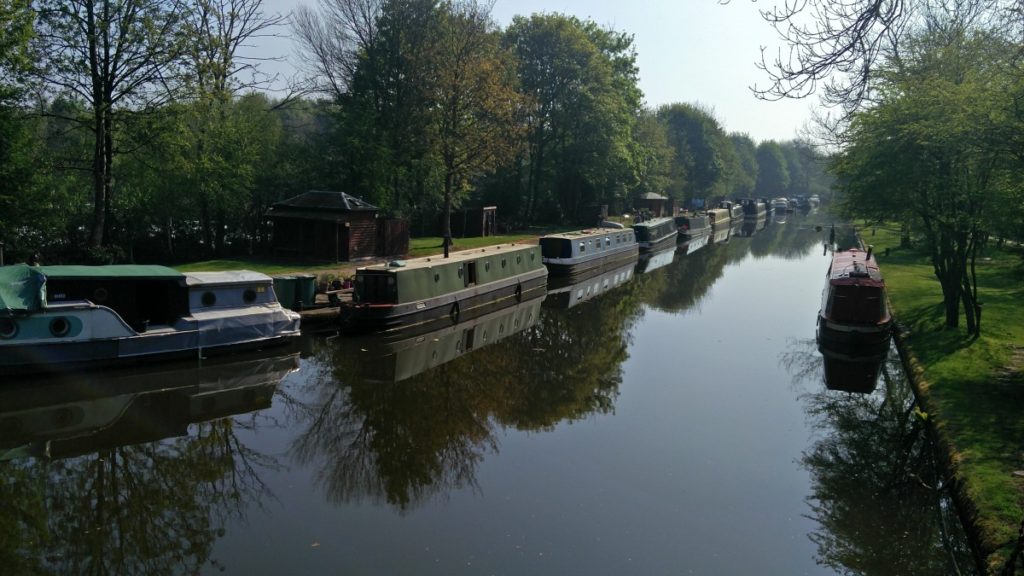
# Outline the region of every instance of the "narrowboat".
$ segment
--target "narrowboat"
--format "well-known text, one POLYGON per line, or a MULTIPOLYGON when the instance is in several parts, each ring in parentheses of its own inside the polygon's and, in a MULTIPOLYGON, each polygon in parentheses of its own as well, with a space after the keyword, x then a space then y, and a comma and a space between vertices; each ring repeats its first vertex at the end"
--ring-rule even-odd
POLYGON ((706 213, 702 214, 686 214, 675 217, 678 233, 677 242, 687 242, 702 237, 708 236, 711 232, 711 226, 710 219, 706 213))
POLYGON ((639 247, 634 230, 621 227, 603 227, 577 231, 546 235, 539 239, 543 261, 551 276, 578 276, 586 274, 593 270, 600 270, 637 258, 639 247))
POLYGON ((884 282, 871 251, 853 249, 835 252, 827 272, 817 324, 817 337, 819 345, 845 347, 860 355, 873 354, 888 349, 892 323, 892 318, 888 308, 884 282))
POLYGON ((635 223, 633 227, 641 251, 653 251, 662 248, 664 244, 671 242, 674 243, 675 239, 678 234, 678 229, 675 220, 669 217, 659 217, 635 223))
POLYGON ((540 245, 498 245, 484 248, 451 253, 448 258, 440 256, 423 257, 404 261, 400 260, 358 268, 356 272, 352 307, 343 310, 341 328, 356 331, 429 330, 437 322, 454 324, 498 307, 514 304, 544 294, 549 270, 543 264, 540 245))
POLYGON ((0 461, 30 457, 61 458, 174 437, 187 436, 189 425, 268 408, 279 384, 286 376, 299 369, 299 353, 293 352, 272 357, 232 357, 206 362, 171 363, 150 367, 68 374, 6 382, 0 389, 0 455, 0 461))
POLYGON ((766 198, 758 198, 757 200, 763 204, 765 208, 766 212, 766 218, 770 220, 775 211, 775 208, 770 200, 766 198))
POLYGON ((160 266, 121 265, 115 266, 36 266, 19 265, 0 268, 0 372, 55 371, 81 365, 95 366, 176 357, 200 356, 280 344, 300 335, 300 315, 284 308, 277 302, 271 277, 251 271, 187 273, 160 266))
POLYGON ((634 276, 634 261, 626 265, 579 280, 573 284, 553 286, 549 284, 547 296, 543 303, 544 307, 567 309, 629 282, 634 276))
POLYGON ((739 201, 743 214, 744 219, 749 221, 756 220, 765 219, 767 215, 767 205, 762 199, 753 199, 747 198, 739 201))
POLYGON ((411 336, 404 331, 392 334, 379 334, 347 342, 354 357, 359 358, 356 368, 356 375, 364 381, 393 383, 403 381, 521 332, 536 324, 540 317, 543 295, 538 295, 530 300, 515 304, 454 325, 449 325, 419 335, 411 336))
POLYGON ((740 203, 728 200, 719 202, 719 208, 727 210, 729 212, 730 218, 733 222, 740 221, 741 223, 744 218, 744 208, 740 203))

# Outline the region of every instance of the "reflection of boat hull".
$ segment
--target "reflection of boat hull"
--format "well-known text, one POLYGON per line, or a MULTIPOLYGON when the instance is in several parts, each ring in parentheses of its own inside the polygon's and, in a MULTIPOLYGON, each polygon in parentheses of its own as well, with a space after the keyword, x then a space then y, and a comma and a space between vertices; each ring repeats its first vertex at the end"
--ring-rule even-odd
POLYGON ((667 266, 673 262, 676 251, 674 243, 666 249, 651 253, 642 255, 638 261, 636 267, 636 272, 640 274, 650 273, 660 268, 667 266))
POLYGON ((678 255, 684 255, 691 254, 704 247, 710 243, 710 234, 704 234, 704 235, 696 237, 684 243, 679 244, 676 251, 678 255))
POLYGON ((364 354, 359 363, 360 374, 368 381, 399 382, 451 361, 472 351, 491 344, 534 325, 538 321, 543 298, 536 298, 530 301, 483 315, 457 325, 410 337, 405 332, 376 337, 359 342, 360 354, 364 354))
POLYGON ((858 393, 869 393, 875 390, 881 369, 889 349, 889 342, 883 347, 879 347, 871 351, 826 344, 819 341, 819 350, 823 356, 825 386, 830 390, 858 393))
POLYGON ((298 355, 294 353, 276 357, 212 363, 204 366, 193 365, 183 368, 170 365, 167 370, 78 374, 54 380, 37 380, 11 383, 0 390, 0 458, 30 455, 62 457, 89 452, 104 448, 152 441, 185 434, 189 424, 215 419, 268 407, 276 387, 284 377, 298 367, 298 355))
POLYGON ((570 283, 549 284, 548 294, 543 303, 545 307, 566 309, 604 293, 628 282, 633 278, 635 262, 630 262, 623 266, 570 283))

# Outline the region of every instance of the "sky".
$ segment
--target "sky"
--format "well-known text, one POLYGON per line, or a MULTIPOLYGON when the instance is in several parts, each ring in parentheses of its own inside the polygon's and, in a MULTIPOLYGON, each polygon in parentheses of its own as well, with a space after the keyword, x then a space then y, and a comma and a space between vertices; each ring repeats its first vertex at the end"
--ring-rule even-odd
MULTIPOLYGON (((756 67, 763 46, 771 57, 782 46, 775 31, 760 18, 759 10, 773 6, 771 0, 733 0, 723 5, 717 0, 496 0, 491 16, 504 28, 517 15, 527 15, 537 12, 558 12, 592 20, 603 27, 634 35, 640 86, 650 107, 676 102, 694 103, 712 111, 726 131, 746 133, 756 141, 795 139, 810 120, 817 98, 768 102, 757 99, 749 88, 768 84, 767 74, 756 67)), ((289 29, 281 29, 279 38, 266 38, 254 49, 262 56, 286 56, 288 61, 264 64, 263 70, 290 77, 297 64, 289 29)), ((301 3, 293 0, 264 0, 265 13, 287 13, 301 3)), ((314 6, 316 0, 304 0, 307 5, 314 6)))

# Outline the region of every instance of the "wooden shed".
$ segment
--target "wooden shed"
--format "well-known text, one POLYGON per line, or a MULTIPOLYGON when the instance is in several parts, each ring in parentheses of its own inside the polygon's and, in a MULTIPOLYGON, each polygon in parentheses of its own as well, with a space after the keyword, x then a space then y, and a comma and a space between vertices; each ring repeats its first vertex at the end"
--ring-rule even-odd
POLYGON ((644 210, 655 217, 670 216, 674 216, 678 214, 678 210, 675 201, 667 197, 654 193, 644 193, 638 200, 635 207, 638 210, 644 210))
POLYGON ((268 215, 273 224, 273 236, 272 245, 275 254, 333 260, 339 262, 378 255, 378 207, 343 192, 310 191, 271 205, 268 215))
POLYGON ((496 206, 485 206, 487 207, 466 208, 451 212, 451 228, 452 236, 462 238, 491 236, 496 234, 496 206))

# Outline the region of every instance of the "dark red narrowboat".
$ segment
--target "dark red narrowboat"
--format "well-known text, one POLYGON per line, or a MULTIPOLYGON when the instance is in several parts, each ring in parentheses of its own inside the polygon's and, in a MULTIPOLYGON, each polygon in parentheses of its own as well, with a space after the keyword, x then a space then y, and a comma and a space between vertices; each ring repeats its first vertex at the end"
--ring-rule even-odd
POLYGON ((835 252, 828 270, 817 322, 817 335, 819 344, 834 344, 853 348, 856 354, 880 353, 888 348, 891 331, 892 319, 888 306, 884 283, 876 261, 871 252, 853 249, 835 252))

